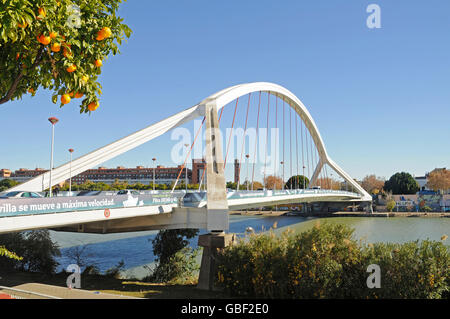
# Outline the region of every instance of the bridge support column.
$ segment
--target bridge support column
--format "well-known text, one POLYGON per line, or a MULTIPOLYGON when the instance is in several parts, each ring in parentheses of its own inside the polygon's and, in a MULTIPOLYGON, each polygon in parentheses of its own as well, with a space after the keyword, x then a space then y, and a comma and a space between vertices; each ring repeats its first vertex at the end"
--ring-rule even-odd
POLYGON ((235 234, 226 234, 223 232, 217 233, 213 232, 208 234, 202 235, 199 236, 198 245, 203 247, 203 251, 200 271, 198 283, 197 288, 205 290, 217 290, 214 286, 214 281, 216 277, 217 271, 216 258, 220 250, 233 244, 235 240, 235 234))
POLYGON ((222 152, 222 136, 219 128, 219 124, 217 114, 217 107, 215 103, 209 103, 205 105, 206 129, 205 135, 206 139, 206 158, 207 170, 206 169, 207 180, 207 231, 221 231, 228 230, 229 226, 228 211, 228 206, 224 168, 224 162, 222 152))
POLYGON ((366 206, 366 212, 370 214, 373 214, 373 209, 372 202, 368 202, 366 206))

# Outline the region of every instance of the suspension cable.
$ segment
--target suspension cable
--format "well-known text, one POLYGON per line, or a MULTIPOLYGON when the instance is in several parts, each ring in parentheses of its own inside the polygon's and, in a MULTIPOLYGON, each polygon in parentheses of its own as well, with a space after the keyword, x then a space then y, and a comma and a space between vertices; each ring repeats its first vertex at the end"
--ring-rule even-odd
POLYGON ((312 156, 313 158, 313 148, 312 143, 313 145, 311 132, 309 132, 310 140, 311 156, 311 173, 314 174, 313 167, 314 165, 313 160, 312 156))
POLYGON ((243 154, 245 147, 245 140, 247 129, 248 114, 249 114, 250 101, 251 93, 249 93, 248 103, 247 108, 245 124, 243 140, 242 144, 240 161, 239 163, 238 182, 237 190, 239 190, 240 178, 241 169, 243 154))
POLYGON ((283 185, 282 189, 284 190, 285 186, 285 101, 283 96, 283 165, 282 163, 283 171, 283 181, 282 185, 283 185))
MULTIPOLYGON (((313 158, 313 166, 317 168, 318 166, 318 162, 317 162, 315 149, 313 147, 311 142, 311 150, 313 158)), ((321 170, 320 170, 317 176, 317 182, 316 186, 318 186, 322 187, 321 172, 321 170)))
MULTIPOLYGON (((190 155, 197 138, 202 128, 206 118, 204 115, 202 123, 198 130, 194 139, 188 152, 184 162, 181 168, 175 183, 172 189, 171 193, 173 193, 178 182, 182 172, 190 155)), ((187 175, 187 172, 186 173, 187 175)))
POLYGON ((256 156, 258 140, 259 121, 260 108, 261 98, 261 91, 259 91, 259 95, 258 110, 257 121, 256 136, 255 147, 254 158, 254 162, 252 168, 252 192, 254 189, 254 172, 256 160, 256 156))
POLYGON ((264 176, 263 181, 264 185, 264 189, 266 189, 266 180, 265 182, 266 176, 267 158, 268 149, 269 127, 269 122, 270 104, 270 94, 268 91, 268 101, 267 116, 266 135, 265 159, 264 168, 264 176))
POLYGON ((229 147, 231 139, 233 132, 234 125, 236 116, 237 108, 239 100, 239 98, 237 98, 235 107, 233 119, 231 129, 227 146, 225 159, 224 162, 224 168, 225 170, 227 159, 228 154, 229 150, 229 147))
POLYGON ((278 107, 278 102, 277 104, 278 98, 279 97, 275 96, 276 105, 275 120, 276 137, 275 140, 275 154, 274 171, 275 179, 274 186, 274 190, 276 190, 277 177, 278 157, 278 128, 277 121, 278 107))
POLYGON ((303 189, 307 188, 306 187, 305 182, 306 184, 305 177, 305 172, 304 155, 304 151, 303 134, 303 121, 300 117, 300 122, 301 140, 302 158, 302 163, 303 185, 303 189))
POLYGON ((306 123, 305 125, 305 147, 307 155, 307 163, 306 163, 308 167, 308 184, 307 188, 310 188, 311 180, 310 169, 311 171, 310 165, 309 154, 308 137, 306 123))
POLYGON ((298 127, 297 129, 298 123, 297 117, 294 113, 295 118, 295 122, 296 140, 296 157, 297 177, 296 176, 297 181, 297 185, 296 189, 300 188, 299 187, 299 169, 298 152, 298 127))
MULTIPOLYGON (((291 179, 293 175, 292 170, 292 108, 289 108, 289 118, 290 124, 289 122, 290 136, 290 176, 291 179)), ((291 180, 291 186, 290 184, 291 191, 293 188, 293 180, 291 180)))

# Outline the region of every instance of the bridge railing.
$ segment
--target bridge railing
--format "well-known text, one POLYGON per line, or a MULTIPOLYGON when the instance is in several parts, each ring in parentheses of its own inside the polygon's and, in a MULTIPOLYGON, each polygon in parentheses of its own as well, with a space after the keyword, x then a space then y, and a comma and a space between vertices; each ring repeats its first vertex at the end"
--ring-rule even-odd
MULTIPOLYGON (((125 208, 145 206, 176 205, 175 206, 197 207, 205 205, 207 193, 203 191, 199 191, 187 192, 183 190, 174 192, 166 191, 155 191, 140 192, 139 194, 115 195, 110 192, 99 192, 94 196, 63 196, 39 198, 22 198, 0 199, 0 217, 8 217, 57 213, 100 210, 104 209, 125 208)), ((238 191, 228 190, 227 195, 228 200, 251 198, 264 198, 288 196, 299 196, 304 195, 308 196, 321 195, 334 195, 347 196, 353 198, 359 198, 360 194, 345 191, 335 190, 309 189, 294 189, 292 190, 274 190, 238 191)))

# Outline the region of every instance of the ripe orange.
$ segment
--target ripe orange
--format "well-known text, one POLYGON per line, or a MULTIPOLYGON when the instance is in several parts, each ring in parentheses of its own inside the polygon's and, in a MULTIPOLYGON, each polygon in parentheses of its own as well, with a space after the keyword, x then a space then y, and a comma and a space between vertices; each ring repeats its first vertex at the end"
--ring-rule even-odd
POLYGON ((109 38, 112 34, 112 32, 110 28, 108 27, 104 27, 102 30, 105 38, 109 38))
POLYGON ((96 102, 91 102, 88 106, 89 111, 94 111, 99 107, 99 103, 98 101, 96 102))
POLYGON ((28 24, 27 23, 27 22, 22 23, 24 24, 18 24, 18 27, 25 28, 26 28, 28 24))
POLYGON ((69 95, 67 94, 65 94, 61 96, 61 103, 65 105, 66 104, 70 103, 71 99, 69 95))
POLYGON ((105 38, 104 34, 101 30, 97 32, 96 39, 97 41, 101 41, 105 39, 105 38))
POLYGON ((65 47, 64 46, 63 53, 64 57, 69 58, 71 58, 73 56, 72 52, 65 47))
POLYGON ((51 42, 51 38, 48 36, 46 36, 42 34, 38 37, 38 40, 41 44, 46 45, 47 45, 51 42))
POLYGON ((16 55, 16 59, 17 61, 20 57, 20 53, 17 53, 16 55))
POLYGON ((71 73, 75 71, 77 67, 75 66, 77 65, 73 64, 66 69, 67 71, 67 72, 71 73))
POLYGON ((74 94, 72 93, 74 92, 70 92, 69 95, 71 98, 72 98, 74 94))
POLYGON ((61 47, 62 46, 58 43, 53 43, 51 47, 51 50, 54 52, 59 52, 61 47))
POLYGON ((84 96, 84 94, 82 93, 77 92, 76 94, 75 92, 75 98, 80 98, 84 96))
POLYGON ((97 32, 96 36, 96 40, 99 41, 101 41, 105 39, 110 37, 112 34, 112 32, 110 28, 109 27, 105 27, 103 28, 97 32))
POLYGON ((101 67, 102 65, 102 60, 98 59, 96 60, 95 61, 95 66, 97 67, 101 67))
POLYGON ((37 19, 40 20, 43 18, 45 18, 46 14, 45 9, 43 8, 39 8, 38 11, 38 15, 37 19))
POLYGON ((29 93, 34 94, 35 92, 36 91, 32 88, 29 88, 28 91, 29 93))
POLYGON ((87 83, 89 79, 90 78, 86 75, 83 75, 82 77, 82 81, 85 83, 87 83))
POLYGON ((56 32, 52 31, 52 33, 51 31, 49 35, 51 39, 53 39, 57 37, 58 35, 56 32))

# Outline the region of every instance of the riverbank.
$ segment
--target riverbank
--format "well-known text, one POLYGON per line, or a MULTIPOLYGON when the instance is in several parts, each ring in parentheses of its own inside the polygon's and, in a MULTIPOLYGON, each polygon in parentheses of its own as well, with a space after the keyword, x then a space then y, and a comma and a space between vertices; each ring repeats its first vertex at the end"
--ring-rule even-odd
POLYGON ((251 216, 255 216, 266 217, 271 216, 275 217, 280 216, 287 216, 310 217, 321 217, 319 218, 328 217, 412 217, 435 218, 450 218, 450 213, 438 212, 376 212, 372 213, 362 212, 348 212, 344 211, 340 212, 320 212, 306 213, 302 212, 280 211, 230 211, 230 215, 251 216))

